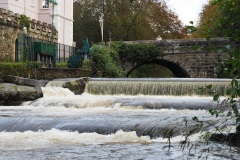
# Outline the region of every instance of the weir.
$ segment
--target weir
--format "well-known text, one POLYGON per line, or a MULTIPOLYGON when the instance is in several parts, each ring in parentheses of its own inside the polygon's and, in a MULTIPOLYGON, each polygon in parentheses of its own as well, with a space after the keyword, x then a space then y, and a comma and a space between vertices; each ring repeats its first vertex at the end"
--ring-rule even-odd
POLYGON ((79 80, 79 78, 62 78, 60 79, 55 79, 51 81, 48 82, 45 87, 64 87, 65 88, 66 87, 66 83, 69 82, 71 82, 79 80))
POLYGON ((91 94, 102 95, 117 95, 121 94, 128 95, 168 95, 181 96, 204 95, 210 95, 206 92, 201 92, 200 89, 208 86, 212 84, 212 91, 222 91, 229 87, 231 80, 229 79, 211 79, 189 78, 114 78, 90 78, 87 84, 86 92, 91 94))
MULTIPOLYGON (((80 156, 75 156, 75 153, 85 155, 85 159, 108 159, 111 154, 123 151, 123 154, 133 155, 133 153, 141 157, 124 157, 127 159, 161 159, 166 156, 170 159, 198 159, 197 157, 202 156, 201 151, 206 148, 199 137, 203 133, 198 131, 217 133, 212 124, 225 129, 224 133, 235 132, 235 120, 226 116, 220 116, 217 118, 211 115, 208 110, 216 107, 217 103, 213 101, 212 96, 195 95, 198 87, 212 84, 216 88, 226 87, 232 80, 214 79, 130 79, 103 79, 87 78, 83 79, 58 79, 48 83, 47 86, 42 88, 44 96, 34 101, 26 102, 19 106, 5 106, 0 107, 0 151, 8 157, 14 154, 15 159, 31 159, 32 151, 39 156, 45 157, 54 153, 61 153, 63 150, 68 151, 65 159, 73 159, 80 156), (194 136, 190 137, 192 142, 198 145, 191 147, 195 149, 194 155, 179 157, 177 153, 181 147, 176 147, 172 148, 172 154, 159 154, 159 151, 167 145, 168 138, 165 136, 171 131, 171 146, 179 146, 184 139, 183 134, 190 132, 195 132, 194 136), (80 95, 76 95, 68 89, 69 83, 76 89, 86 83, 85 92, 80 95), (198 119, 207 122, 201 125, 201 129, 195 127, 200 125, 192 117, 198 117, 198 119), (26 154, 21 154, 18 150, 24 150, 26 154), (96 157, 92 156, 92 151, 96 151, 96 157), (109 147, 109 150, 103 153, 103 150, 109 147), (155 158, 148 156, 154 154, 155 158), (203 147, 198 148, 201 143, 203 147)), ((227 151, 230 158, 237 159, 238 155, 232 151, 227 151)), ((212 159, 220 159, 214 154, 212 159)), ((227 147, 222 146, 225 152, 227 147)), ((210 147, 216 145, 214 142, 210 147)), ((62 157, 57 157, 56 159, 62 159, 62 157)), ((215 153, 219 153, 219 149, 215 153)), ((117 158, 113 156, 111 159, 117 158)))
POLYGON ((90 78, 78 79, 72 78, 74 79, 58 79, 50 82, 42 89, 45 97, 51 97, 48 99, 38 99, 30 104, 34 106, 42 106, 46 107, 51 106, 61 106, 69 108, 91 108, 98 107, 113 108, 118 107, 123 108, 160 109, 189 109, 193 110, 200 109, 208 110, 217 107, 217 102, 213 101, 212 95, 210 95, 207 91, 203 92, 198 90, 212 84, 212 91, 218 91, 225 90, 230 85, 231 79, 220 79, 178 78, 90 78), (80 96, 72 93, 80 87, 83 87, 82 91, 80 96), (58 98, 62 96, 66 96, 63 98, 58 98), (84 83, 76 83, 80 81, 84 83), (69 85, 70 82, 73 85, 69 85), (68 89, 72 91, 71 93, 68 89))

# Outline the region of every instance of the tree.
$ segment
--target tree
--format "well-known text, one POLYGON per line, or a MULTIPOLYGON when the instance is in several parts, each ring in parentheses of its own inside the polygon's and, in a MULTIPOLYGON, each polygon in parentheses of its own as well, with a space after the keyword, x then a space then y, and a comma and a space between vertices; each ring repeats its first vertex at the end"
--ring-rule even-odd
MULTIPOLYGON (((225 140, 229 141, 238 147, 239 150, 240 146, 240 114, 239 109, 240 101, 238 100, 240 97, 240 86, 239 82, 240 70, 240 47, 239 49, 240 35, 240 1, 238 0, 213 0, 206 6, 205 6, 203 11, 200 17, 201 19, 199 28, 202 29, 204 25, 200 24, 206 24, 210 25, 201 31, 205 31, 205 35, 207 40, 214 36, 214 37, 218 36, 228 38, 230 43, 225 46, 227 54, 224 58, 221 63, 224 70, 227 74, 233 78, 229 88, 221 91, 216 92, 211 90, 211 85, 204 89, 209 91, 214 94, 213 99, 219 102, 217 109, 210 109, 209 111, 212 115, 217 117, 222 116, 228 117, 234 119, 236 123, 236 133, 222 136, 225 140), (213 18, 211 14, 207 14, 207 12, 213 9, 216 11, 217 15, 215 21, 209 21, 207 20, 209 15, 213 18), (225 98, 220 100, 220 96, 222 96, 225 98), (205 23, 206 19, 207 21, 209 22, 205 23)), ((192 118, 197 122, 203 123, 203 121, 198 120, 197 117, 192 118)))
POLYGON ((214 33, 213 31, 212 33, 212 29, 217 27, 218 19, 219 21, 220 15, 219 4, 213 3, 213 0, 211 0, 201 8, 203 9, 199 15, 199 21, 197 25, 197 29, 196 32, 193 33, 193 37, 205 37, 210 35, 215 36, 214 33))
POLYGON ((87 36, 90 42, 97 42, 101 41, 101 35, 98 33, 100 32, 99 25, 99 21, 98 7, 99 3, 95 0, 87 0, 89 1, 83 0, 79 0, 76 2, 74 2, 74 9, 73 15, 74 19, 73 28, 73 38, 76 43, 77 41, 77 46, 82 45, 82 39, 87 36))
MULTIPOLYGON (((186 34, 185 28, 182 23, 178 18, 172 11, 168 9, 166 4, 164 1, 154 0, 106 0, 104 3, 104 41, 109 41, 109 32, 111 29, 112 35, 112 40, 115 41, 123 40, 126 41, 130 40, 155 39, 159 35, 163 38, 183 38, 186 34)), ((89 1, 79 0, 74 3, 74 40, 79 43, 80 37, 87 36, 91 41, 96 42, 101 42, 101 36, 100 31, 99 18, 101 13, 100 0, 93 0, 89 1)))
POLYGON ((239 29, 240 23, 240 1, 238 0, 214 0, 212 4, 215 5, 219 5, 220 15, 220 17, 217 25, 213 30, 216 34, 218 36, 229 37, 231 41, 231 42, 236 41, 240 41, 240 27, 239 29))
MULTIPOLYGON (((226 97, 226 101, 230 108, 229 115, 233 115, 236 119, 237 130, 240 132, 240 114, 238 110, 238 106, 240 102, 235 99, 240 97, 240 86, 237 79, 239 78, 240 68, 240 48, 235 44, 239 44, 240 40, 240 27, 239 29, 240 23, 240 1, 238 0, 214 0, 214 4, 218 4, 220 7, 220 13, 221 17, 219 19, 218 24, 215 29, 214 27, 213 30, 217 35, 229 38, 230 42, 230 44, 226 46, 226 47, 228 51, 228 55, 223 62, 223 64, 226 68, 225 69, 230 75, 234 76, 231 84, 231 88, 230 88, 226 91, 227 95, 226 97)), ((220 94, 215 97, 218 101, 220 94)), ((240 143, 239 146, 237 147, 240 147, 240 143)))
POLYGON ((231 41, 239 41, 240 39, 239 34, 240 36, 240 28, 239 30, 240 22, 239 20, 240 18, 239 12, 240 13, 239 9, 240 1, 236 0, 211 0, 203 7, 202 11, 199 16, 200 16, 200 20, 197 27, 197 31, 195 33, 195 38, 196 36, 207 37, 227 37, 231 39, 231 41))

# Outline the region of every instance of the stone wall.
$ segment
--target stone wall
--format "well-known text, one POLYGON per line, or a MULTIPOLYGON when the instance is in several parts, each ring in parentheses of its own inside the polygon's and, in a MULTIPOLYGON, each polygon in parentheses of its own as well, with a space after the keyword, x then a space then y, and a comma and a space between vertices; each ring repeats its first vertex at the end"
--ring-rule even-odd
MULTIPOLYGON (((152 61, 156 64, 162 65, 169 69, 173 72, 175 76, 179 77, 200 78, 216 78, 217 76, 216 70, 221 60, 221 56, 226 53, 226 46, 229 42, 229 40, 224 38, 213 38, 209 41, 203 39, 173 39, 156 41, 152 40, 134 41, 128 41, 124 43, 131 44, 155 44, 163 53, 163 55, 158 57, 152 61), (223 50, 221 54, 216 51, 212 50, 213 47, 223 50)), ((152 62, 126 62, 123 64, 126 75, 132 72, 131 71, 135 69, 142 64, 151 63, 152 62)), ((238 48, 240 44, 235 44, 238 48)))
POLYGON ((93 72, 89 70, 78 69, 68 68, 70 69, 49 68, 40 68, 36 70, 36 74, 35 77, 36 79, 51 80, 61 78, 71 78, 88 77, 102 77, 101 72, 98 72, 97 75, 93 75, 93 72))
MULTIPOLYGON (((21 17, 18 13, 14 13, 11 11, 4 9, 0 9, 0 62, 5 61, 14 61, 15 59, 15 52, 16 46, 15 44, 18 37, 18 34, 24 34, 23 26, 24 27, 25 27, 21 17)), ((52 29, 54 33, 53 32, 54 37, 53 38, 54 42, 58 42, 58 34, 56 28, 52 28, 52 25, 33 19, 30 19, 28 16, 27 19, 28 23, 29 21, 28 36, 40 39, 46 41, 51 41, 52 39, 52 29)))

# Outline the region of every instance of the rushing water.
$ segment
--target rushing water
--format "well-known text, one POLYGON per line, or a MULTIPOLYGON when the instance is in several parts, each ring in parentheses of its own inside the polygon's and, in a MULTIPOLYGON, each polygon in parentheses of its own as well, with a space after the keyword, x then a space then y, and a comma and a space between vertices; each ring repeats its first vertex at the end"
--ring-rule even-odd
MULTIPOLYGON (((151 160, 166 159, 225 159, 239 159, 240 156, 235 149, 223 144, 211 142, 207 144, 199 137, 205 133, 197 133, 190 137, 190 145, 182 150, 179 143, 185 138, 181 135, 187 131, 184 119, 188 119, 188 125, 193 127, 195 124, 191 119, 195 116, 202 120, 210 122, 213 124, 221 124, 226 128, 226 132, 234 131, 234 121, 224 117, 214 118, 206 110, 216 106, 211 97, 199 96, 182 96, 146 95, 142 94, 136 95, 127 95, 123 94, 113 95, 95 95, 87 93, 80 95, 75 95, 67 89, 59 87, 52 87, 49 85, 43 89, 44 97, 32 102, 26 102, 20 106, 0 106, 0 159, 18 160, 27 159, 84 159, 88 160, 97 159, 121 159, 125 160, 134 159, 147 159, 151 160), (168 138, 163 138, 165 133, 172 129, 173 131, 170 150, 168 143, 168 138)), ((205 131, 215 132, 214 128, 206 123, 203 127, 205 131)), ((95 85, 92 80, 89 85, 95 85)))
POLYGON ((219 91, 223 90, 228 87, 230 83, 229 79, 207 79, 187 78, 183 79, 175 78, 148 78, 142 79, 136 78, 126 79, 114 78, 110 79, 102 78, 92 78, 88 84, 87 92, 94 94, 102 94, 113 95, 118 94, 133 95, 137 95, 141 94, 146 95, 173 95, 177 96, 196 95, 202 95, 207 93, 205 92, 200 92, 199 89, 212 85, 212 91, 219 91))

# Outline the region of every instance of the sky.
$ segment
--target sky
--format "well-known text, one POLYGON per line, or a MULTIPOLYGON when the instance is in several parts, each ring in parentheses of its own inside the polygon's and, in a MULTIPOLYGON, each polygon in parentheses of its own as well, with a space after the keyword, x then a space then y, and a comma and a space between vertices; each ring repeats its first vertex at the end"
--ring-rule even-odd
POLYGON ((199 14, 201 12, 203 4, 207 4, 208 0, 165 0, 165 1, 170 9, 176 13, 181 21, 186 25, 190 25, 190 23, 188 22, 193 21, 194 23, 195 26, 198 20, 199 14))

